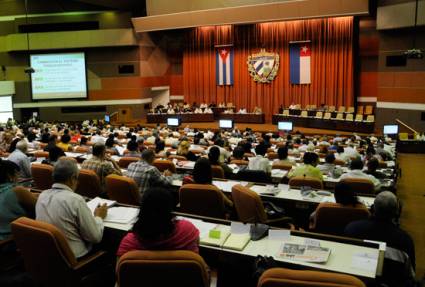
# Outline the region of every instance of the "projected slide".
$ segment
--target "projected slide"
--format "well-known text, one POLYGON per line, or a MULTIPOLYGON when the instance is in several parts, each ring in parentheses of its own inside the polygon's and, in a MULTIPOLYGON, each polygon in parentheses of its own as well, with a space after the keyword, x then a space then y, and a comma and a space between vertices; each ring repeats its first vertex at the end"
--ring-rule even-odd
POLYGON ((32 98, 36 100, 76 98, 87 98, 86 70, 84 53, 59 53, 57 54, 43 54, 31 55, 30 58, 31 66, 35 71, 31 76, 32 98))

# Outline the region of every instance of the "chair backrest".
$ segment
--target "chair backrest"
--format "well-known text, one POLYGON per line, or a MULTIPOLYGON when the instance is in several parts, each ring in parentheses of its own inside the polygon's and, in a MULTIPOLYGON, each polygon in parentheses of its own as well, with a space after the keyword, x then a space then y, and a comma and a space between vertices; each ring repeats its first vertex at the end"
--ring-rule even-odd
POLYGON ((363 115, 364 111, 364 106, 362 105, 360 106, 358 106, 357 109, 357 114, 363 115))
POLYGON ((50 189, 53 183, 52 174, 53 170, 53 166, 46 164, 39 164, 35 163, 31 165, 31 172, 33 180, 33 184, 36 189, 44 190, 46 189, 50 189))
POLYGON ((301 115, 299 116, 304 117, 308 117, 308 111, 304 110, 302 112, 301 110, 301 115))
POLYGON ((283 115, 288 116, 289 116, 289 111, 290 110, 286 109, 284 110, 283 111, 283 115))
POLYGON ((322 118, 323 116, 323 112, 319 111, 317 112, 316 113, 316 118, 322 118))
POLYGON ((72 268, 77 265, 77 261, 65 237, 61 231, 51 224, 35 220, 25 217, 21 217, 11 223, 12 233, 17 246, 23 256, 26 270, 36 282, 43 286, 78 286, 78 282, 75 281, 72 268))
POLYGON ((136 162, 140 160, 140 158, 134 157, 121 157, 118 162, 118 165, 122 168, 127 168, 131 163, 136 162))
POLYGON ((288 170, 288 171, 292 169, 293 166, 290 164, 277 163, 273 163, 272 168, 273 169, 275 169, 288 170))
POLYGON ((367 122, 374 122, 375 120, 375 119, 374 115, 368 115, 366 119, 367 122))
POLYGON ((363 115, 361 114, 357 114, 355 118, 355 121, 363 121, 363 115))
POLYGON ((309 187, 317 189, 323 189, 323 182, 320 180, 316 178, 305 176, 296 176, 291 178, 290 177, 289 184, 292 188, 293 187, 310 186, 309 187))
POLYGON ((138 250, 128 252, 121 257, 117 264, 117 280, 120 287, 140 286, 149 287, 158 287, 179 286, 192 287, 209 286, 209 281, 208 268, 205 262, 201 256, 193 252, 185 250, 165 251, 144 251, 138 250), (143 284, 140 284, 140 280, 143 280, 143 284))
POLYGON ((43 158, 48 158, 49 156, 49 152, 47 151, 37 151, 34 153, 34 157, 36 158, 45 157, 43 158))
POLYGON ((120 203, 134 205, 140 205, 140 197, 138 189, 135 181, 131 178, 114 174, 110 174, 105 178, 106 190, 109 199, 114 200, 120 203))
POLYGON ((93 198, 100 195, 102 193, 102 189, 100 180, 98 176, 95 171, 91 170, 89 170, 81 169, 79 173, 78 180, 78 184, 77 188, 75 192, 83 196, 90 197, 88 198, 93 198))
POLYGON ((344 166, 346 165, 346 162, 344 160, 340 159, 335 159, 334 163, 335 165, 344 166))
POLYGON ((225 178, 224 172, 223 168, 219 165, 211 165, 211 170, 213 178, 225 178))
POLYGON ((354 113, 354 107, 351 106, 347 108, 346 113, 354 113))
POLYGON ((272 268, 265 271, 260 278, 257 287, 304 287, 308 286, 321 287, 329 287, 333 286, 346 287, 366 287, 362 281, 354 276, 329 272, 304 270, 292 270, 284 268, 272 268))
POLYGON ((181 212, 189 213, 204 216, 219 218, 226 218, 226 213, 224 199, 224 195, 216 186, 208 184, 186 184, 181 187, 179 191, 180 201, 180 208, 181 212))
POLYGON ((234 160, 231 160, 230 164, 235 164, 239 166, 246 166, 250 163, 248 161, 244 160, 232 159, 234 160))
POLYGON ((331 112, 325 112, 324 117, 323 115, 323 119, 330 119, 331 117, 331 112))
POLYGON ((354 117, 352 113, 348 114, 346 114, 346 118, 344 118, 348 121, 353 121, 354 117))
POLYGON ((177 155, 169 155, 169 157, 167 158, 172 159, 176 159, 180 161, 187 161, 187 158, 185 156, 177 155))
POLYGON ((77 146, 75 149, 75 152, 80 153, 87 153, 89 149, 86 147, 81 146, 77 146))
POLYGON ((368 194, 374 194, 375 192, 374 185, 372 181, 366 178, 346 178, 341 180, 341 182, 343 182, 347 184, 351 187, 351 189, 357 193, 368 194))
POLYGON ((343 120, 344 114, 339 112, 338 112, 336 116, 336 119, 339 120, 343 120))
POLYGON ((338 113, 342 113, 345 112, 346 108, 345 106, 340 106, 338 109, 338 113))
POLYGON ((399 135, 399 140, 408 140, 409 136, 408 137, 408 133, 399 133, 398 137, 399 135))
POLYGON ((271 177, 265 172, 261 170, 255 170, 243 169, 245 170, 240 170, 236 175, 236 179, 244 181, 258 182, 263 183, 270 183, 271 181, 271 177))
POLYGON ((316 232, 337 235, 344 235, 344 230, 347 224, 353 221, 367 219, 370 214, 368 210, 363 205, 351 206, 344 206, 340 204, 336 203, 320 203, 316 209, 315 214, 315 223, 312 229, 316 232))
POLYGON ((265 223, 267 220, 267 215, 264 209, 263 204, 259 195, 248 188, 238 184, 232 187, 232 197, 239 220, 240 221, 246 223, 265 223))
POLYGON ((335 110, 335 106, 329 106, 327 110, 329 112, 334 112, 335 110))
POLYGON ((273 160, 278 158, 278 154, 275 152, 269 152, 267 153, 267 157, 269 160, 273 160))
POLYGON ((161 159, 155 159, 153 163, 154 166, 158 168, 158 170, 162 172, 166 170, 168 170, 173 173, 177 172, 176 171, 176 168, 173 162, 169 160, 161 159))
POLYGON ((372 115, 373 113, 373 106, 371 105, 366 105, 364 109, 364 114, 367 115, 372 115))

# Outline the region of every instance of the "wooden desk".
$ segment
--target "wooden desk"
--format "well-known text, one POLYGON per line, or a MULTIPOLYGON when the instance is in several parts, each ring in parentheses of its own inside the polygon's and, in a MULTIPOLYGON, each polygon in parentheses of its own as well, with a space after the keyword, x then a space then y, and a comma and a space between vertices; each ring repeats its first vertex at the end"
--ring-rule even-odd
POLYGON ((168 118, 172 117, 174 118, 178 118, 183 122, 213 122, 214 120, 214 113, 206 114, 184 113, 182 114, 147 114, 147 123, 166 123, 168 118))
POLYGON ((252 123, 263 124, 265 121, 265 115, 263 114, 252 114, 254 113, 240 114, 236 113, 232 114, 227 114, 223 113, 220 115, 220 119, 230 119, 237 123, 252 123))
POLYGON ((411 140, 398 140, 396 146, 396 148, 397 152, 404 153, 425 153, 425 141, 411 140))

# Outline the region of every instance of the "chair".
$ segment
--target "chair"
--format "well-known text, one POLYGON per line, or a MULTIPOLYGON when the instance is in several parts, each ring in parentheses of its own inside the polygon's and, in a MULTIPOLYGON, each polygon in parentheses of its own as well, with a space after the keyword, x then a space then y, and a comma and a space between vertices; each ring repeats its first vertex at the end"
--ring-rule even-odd
POLYGON ((290 177, 289 183, 288 183, 290 187, 297 187, 308 186, 315 189, 323 189, 323 182, 320 180, 316 178, 305 176, 296 176, 291 178, 290 177))
POLYGON ((351 112, 350 114, 346 114, 346 116, 345 120, 348 121, 353 121, 354 119, 353 115, 351 112))
POLYGON ((375 189, 374 185, 372 181, 366 178, 346 178, 341 180, 341 182, 343 182, 347 184, 352 188, 350 189, 356 192, 356 193, 365 194, 373 194, 375 193, 375 189))
POLYGON ((283 111, 283 115, 285 116, 289 116, 290 114, 289 115, 289 110, 288 109, 284 109, 283 111))
POLYGON ((366 105, 364 109, 364 115, 372 115, 373 113, 373 106, 371 105, 366 105))
POLYGON ((180 211, 185 213, 189 213, 198 215, 219 218, 226 218, 227 214, 225 206, 225 195, 215 186, 211 184, 186 184, 181 187, 179 191, 180 199, 180 211))
POLYGON ((47 151, 37 151, 34 153, 34 157, 37 158, 48 158, 49 156, 49 152, 47 151))
POLYGON ((301 111, 300 117, 308 117, 308 111, 306 110, 302 110, 304 111, 301 111))
POLYGON ((366 122, 374 122, 375 120, 375 119, 374 115, 368 115, 366 119, 366 122))
POLYGON ((338 113, 344 113, 346 109, 346 107, 344 106, 340 106, 338 109, 338 113))
POLYGON ((53 183, 52 175, 53 171, 53 166, 46 164, 41 164, 35 163, 31 165, 31 172, 33 180, 33 187, 37 189, 42 190, 50 189, 53 183))
POLYGON ((87 153, 89 150, 87 147, 79 146, 77 146, 74 151, 77 153, 87 153))
POLYGON ((177 159, 179 161, 187 161, 187 158, 185 156, 175 155, 169 155, 169 157, 167 158, 172 159, 177 159))
POLYGON ((293 166, 290 164, 274 163, 273 162, 272 169, 276 169, 287 170, 287 171, 291 170, 293 166))
POLYGON ((399 133, 399 140, 408 140, 408 133, 399 133))
POLYGON ((235 164, 239 166, 247 166, 249 163, 249 161, 236 159, 232 159, 234 160, 231 160, 230 164, 235 164))
POLYGON ((278 154, 275 152, 269 152, 267 153, 267 157, 269 160, 273 160, 278 158, 278 154))
POLYGON ((173 173, 177 172, 176 171, 176 168, 173 162, 169 160, 165 160, 157 159, 155 161, 154 159, 153 165, 158 168, 158 170, 162 172, 166 170, 168 170, 173 173))
POLYGON ((363 115, 364 111, 364 106, 362 105, 360 106, 358 106, 357 109, 357 114, 363 115))
POLYGON ((200 255, 190 251, 185 250, 165 251, 148 251, 136 250, 128 252, 121 257, 117 264, 117 282, 120 287, 135 287, 139 286, 150 287, 174 286, 197 287, 202 286, 207 287, 209 284, 208 266, 200 255))
POLYGON ((134 157, 121 157, 118 162, 118 165, 122 168, 128 168, 128 167, 131 163, 136 162, 140 160, 140 158, 134 157))
POLYGON ((321 118, 319 119, 323 118, 323 112, 319 111, 317 112, 316 113, 315 118, 321 118))
POLYGON ((314 105, 310 105, 309 109, 310 107, 310 110, 316 110, 317 109, 317 105, 313 104, 314 105))
POLYGON ((346 113, 354 113, 354 107, 351 106, 347 108, 346 113))
POLYGON ((75 286, 82 286, 84 282, 88 282, 90 271, 97 270, 96 266, 100 259, 102 259, 105 252, 99 251, 78 261, 71 250, 63 233, 56 227, 48 223, 38 221, 25 217, 21 217, 11 223, 12 233, 17 246, 23 257, 26 270, 37 283, 41 286, 51 287, 62 286, 68 287, 75 286))
POLYGON ((357 114, 355 118, 356 123, 357 122, 359 122, 363 121, 363 115, 361 114, 357 114))
POLYGON ((345 114, 341 113, 338 112, 335 118, 337 120, 343 120, 344 119, 344 115, 345 114))
POLYGON ((139 191, 137 185, 133 179, 127 177, 114 174, 109 174, 105 179, 106 192, 109 199, 114 200, 118 202, 123 204, 136 205, 140 205, 140 196, 139 191))
POLYGON ((261 170, 253 170, 243 169, 245 170, 240 170, 236 175, 237 180, 254 182, 265 183, 271 183, 271 179, 270 175, 265 172, 261 170))
POLYGON ((238 217, 239 221, 246 223, 261 223, 271 225, 287 224, 291 222, 293 218, 287 217, 282 217, 274 219, 269 219, 262 201, 259 195, 250 189, 239 184, 233 186, 231 191, 232 197, 238 217))
POLYGON ((75 192, 78 194, 91 198, 98 196, 102 193, 102 189, 100 180, 98 176, 95 171, 91 170, 89 170, 81 169, 79 173, 78 180, 78 184, 77 188, 75 192))
POLYGON ((344 160, 340 159, 335 159, 334 163, 335 165, 344 166, 346 165, 346 162, 344 160))
POLYGON ((215 178, 223 178, 221 179, 225 178, 224 172, 223 168, 219 165, 211 165, 212 177, 215 178))
POLYGON ((339 235, 343 235, 346 225, 353 221, 366 219, 371 215, 367 209, 364 205, 350 206, 344 206, 337 203, 333 203, 327 202, 325 203, 320 203, 316 209, 314 219, 311 225, 310 224, 310 229, 315 232, 328 234, 339 235))
POLYGON ((334 112, 335 112, 336 109, 335 106, 329 106, 327 110, 327 111, 331 113, 334 112))
POLYGON ((323 115, 323 119, 329 120, 330 118, 331 120, 331 113, 329 112, 325 112, 324 117, 323 115))
POLYGON ((346 287, 366 287, 366 285, 359 279, 351 275, 341 274, 330 272, 303 270, 294 270, 283 268, 272 268, 265 271, 260 278, 257 287, 305 287, 309 286, 322 287, 329 287, 333 286, 346 287))

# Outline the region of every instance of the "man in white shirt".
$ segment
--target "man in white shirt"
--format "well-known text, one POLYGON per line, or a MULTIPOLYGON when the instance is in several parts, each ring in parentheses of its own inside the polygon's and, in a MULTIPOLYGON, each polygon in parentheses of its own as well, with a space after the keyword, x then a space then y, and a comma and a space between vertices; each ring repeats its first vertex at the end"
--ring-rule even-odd
POLYGON ((194 112, 196 114, 198 114, 202 113, 202 109, 200 108, 196 108, 194 112))
POLYGON ((18 165, 20 170, 19 173, 19 179, 20 181, 24 181, 30 179, 31 179, 32 175, 31 174, 31 165, 29 157, 26 154, 28 147, 28 143, 24 140, 20 140, 16 145, 16 149, 9 155, 8 160, 9 160, 13 162, 17 165, 18 165))
POLYGON ((350 171, 341 175, 340 180, 346 179, 349 178, 360 178, 369 179, 374 185, 376 192, 380 189, 381 185, 380 181, 372 175, 367 174, 362 171, 363 167, 363 162, 359 159, 355 159, 351 161, 350 166, 350 171))
POLYGON ((267 148, 268 147, 261 143, 256 146, 255 150, 256 156, 254 157, 250 157, 249 160, 248 169, 251 170, 258 170, 263 171, 267 173, 271 173, 271 166, 268 159, 264 156, 267 152, 267 148))
POLYGON ((359 156, 359 154, 352 144, 349 144, 348 146, 344 148, 344 153, 351 158, 355 158, 359 156))
POLYGON ((107 209, 106 205, 99 206, 95 209, 93 214, 88 207, 83 197, 73 191, 77 188, 78 178, 78 168, 76 163, 67 159, 59 159, 55 165, 53 171, 53 179, 54 183, 51 189, 46 190, 41 193, 37 201, 36 208, 36 219, 42 221, 52 224, 62 231, 66 238, 71 249, 76 257, 79 258, 89 253, 92 248, 92 244, 98 243, 102 240, 104 226, 103 221, 107 214, 107 209))
POLYGON ((205 108, 204 113, 212 114, 213 113, 212 109, 208 107, 209 108, 205 108))
POLYGON ((101 135, 101 131, 99 130, 97 130, 95 135, 92 136, 90 141, 94 144, 97 143, 101 144, 105 144, 106 140, 106 138, 105 138, 101 135))

